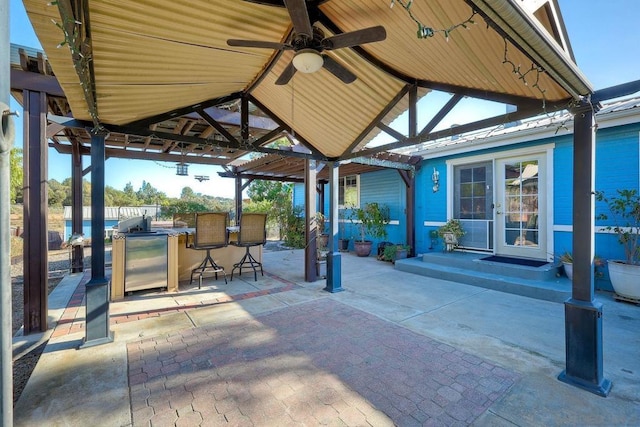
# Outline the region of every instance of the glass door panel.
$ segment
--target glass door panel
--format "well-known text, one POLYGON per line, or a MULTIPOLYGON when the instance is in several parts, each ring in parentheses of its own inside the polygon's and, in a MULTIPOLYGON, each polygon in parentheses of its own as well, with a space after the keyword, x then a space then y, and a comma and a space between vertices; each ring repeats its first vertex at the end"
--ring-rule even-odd
POLYGON ((454 217, 460 220, 466 233, 460 240, 460 246, 470 249, 489 250, 493 249, 493 183, 492 162, 483 162, 483 163, 455 166, 454 171, 454 217))
POLYGON ((542 182, 544 178, 542 172, 542 158, 528 159, 506 160, 498 162, 498 183, 499 202, 496 214, 498 223, 497 238, 497 252, 507 255, 511 255, 535 258, 545 258, 546 245, 541 228, 540 214, 544 200, 544 194, 540 194, 541 189, 545 188, 542 182))

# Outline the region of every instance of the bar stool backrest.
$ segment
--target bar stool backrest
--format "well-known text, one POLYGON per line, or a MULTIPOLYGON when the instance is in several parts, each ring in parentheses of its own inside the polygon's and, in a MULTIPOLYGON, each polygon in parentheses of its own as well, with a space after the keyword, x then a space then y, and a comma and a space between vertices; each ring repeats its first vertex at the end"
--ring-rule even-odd
POLYGON ((227 228, 229 225, 229 214, 226 212, 201 212, 195 214, 195 230, 194 249, 203 248, 203 249, 210 248, 223 247, 228 245, 228 237, 227 228))
POLYGON ((240 227, 238 239, 238 245, 258 245, 266 243, 266 226, 267 214, 259 213, 242 213, 240 220, 240 227))

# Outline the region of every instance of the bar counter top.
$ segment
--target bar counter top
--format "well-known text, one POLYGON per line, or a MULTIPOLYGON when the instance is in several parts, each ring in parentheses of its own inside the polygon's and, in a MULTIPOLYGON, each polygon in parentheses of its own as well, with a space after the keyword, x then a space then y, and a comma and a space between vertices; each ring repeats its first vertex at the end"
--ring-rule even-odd
MULTIPOLYGON (((188 238, 195 234, 195 228, 181 227, 170 227, 152 226, 151 232, 133 233, 115 233, 113 237, 112 256, 111 300, 115 301, 125 297, 125 242, 127 237, 131 237, 166 233, 168 241, 167 258, 168 267, 167 290, 171 292, 179 292, 180 285, 187 286, 191 277, 191 271, 201 263, 206 255, 206 250, 198 250, 187 248, 186 243, 188 238)), ((229 244, 227 247, 211 250, 211 254, 217 264, 224 268, 225 272, 230 275, 234 263, 238 262, 243 256, 246 249, 229 244)), ((255 246, 250 249, 251 254, 261 262, 262 258, 262 246, 255 246)), ((240 227, 228 227, 229 235, 229 241, 233 241, 240 227)), ((224 281, 223 275, 218 273, 218 280, 224 281)), ((198 278, 194 276, 194 284, 198 278)), ((204 277, 210 277, 206 273, 204 277)))

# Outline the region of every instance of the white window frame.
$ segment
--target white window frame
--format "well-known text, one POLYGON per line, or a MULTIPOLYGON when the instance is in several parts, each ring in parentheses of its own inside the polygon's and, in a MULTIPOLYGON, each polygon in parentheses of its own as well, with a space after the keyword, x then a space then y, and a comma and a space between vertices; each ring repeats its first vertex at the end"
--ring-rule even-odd
POLYGON ((360 177, 359 173, 354 175, 349 175, 339 178, 339 187, 345 188, 346 184, 347 178, 355 177, 356 181, 356 195, 357 201, 355 206, 347 206, 339 203, 339 209, 343 209, 358 208, 360 207, 360 177))

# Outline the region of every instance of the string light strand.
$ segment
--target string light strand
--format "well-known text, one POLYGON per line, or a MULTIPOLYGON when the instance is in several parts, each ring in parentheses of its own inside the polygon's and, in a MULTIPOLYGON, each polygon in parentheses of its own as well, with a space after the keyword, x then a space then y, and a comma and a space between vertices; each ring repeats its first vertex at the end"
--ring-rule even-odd
POLYGON ((449 41, 450 34, 454 31, 459 28, 469 29, 469 25, 474 25, 475 23, 474 17, 475 17, 477 13, 474 9, 468 19, 444 29, 435 29, 422 23, 411 10, 412 0, 407 1, 401 0, 391 0, 390 8, 393 8, 394 4, 397 3, 406 11, 409 16, 416 24, 418 28, 417 33, 417 38, 422 39, 429 38, 434 36, 438 33, 442 33, 447 41, 449 41))

